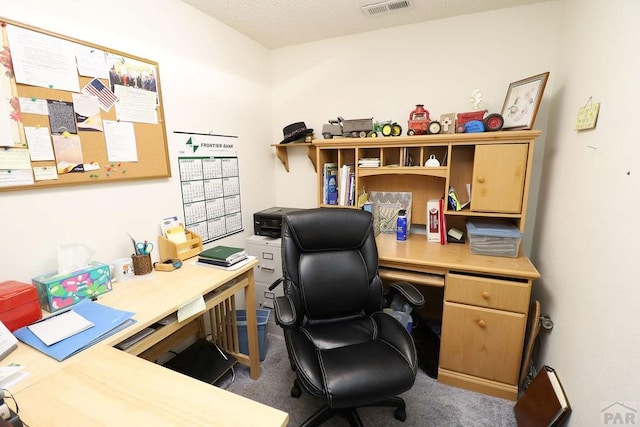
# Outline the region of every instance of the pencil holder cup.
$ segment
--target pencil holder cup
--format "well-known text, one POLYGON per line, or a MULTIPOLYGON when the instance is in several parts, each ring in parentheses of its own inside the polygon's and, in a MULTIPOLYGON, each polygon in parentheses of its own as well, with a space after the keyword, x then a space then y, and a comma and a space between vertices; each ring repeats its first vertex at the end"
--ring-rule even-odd
POLYGON ((152 272, 152 265, 151 258, 150 254, 135 255, 135 253, 132 257, 134 274, 137 275, 143 275, 148 274, 152 272))

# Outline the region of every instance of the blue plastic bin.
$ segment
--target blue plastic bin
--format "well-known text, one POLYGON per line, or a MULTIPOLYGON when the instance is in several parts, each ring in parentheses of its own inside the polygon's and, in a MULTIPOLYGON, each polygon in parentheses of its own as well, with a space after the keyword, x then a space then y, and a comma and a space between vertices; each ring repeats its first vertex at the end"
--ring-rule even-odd
MULTIPOLYGON (((259 347, 259 360, 264 361, 266 354, 266 329, 270 314, 270 310, 262 309, 256 310, 259 347)), ((249 354, 248 346, 246 310, 236 310, 236 318, 238 330, 239 351, 245 354, 249 354)))

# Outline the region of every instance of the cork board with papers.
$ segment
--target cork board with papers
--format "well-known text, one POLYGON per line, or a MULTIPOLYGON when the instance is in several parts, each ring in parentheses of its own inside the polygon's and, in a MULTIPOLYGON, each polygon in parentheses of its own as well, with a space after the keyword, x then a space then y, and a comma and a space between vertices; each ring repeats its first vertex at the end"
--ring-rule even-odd
POLYGON ((0 18, 0 191, 21 190, 36 188, 113 182, 166 177, 171 176, 158 66, 153 61, 0 18))

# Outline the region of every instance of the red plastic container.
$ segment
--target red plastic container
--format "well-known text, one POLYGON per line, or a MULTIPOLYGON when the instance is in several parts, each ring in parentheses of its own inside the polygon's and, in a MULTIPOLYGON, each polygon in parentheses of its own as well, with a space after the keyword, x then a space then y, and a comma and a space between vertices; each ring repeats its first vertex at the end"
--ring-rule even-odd
POLYGON ((30 324, 42 318, 42 313, 36 288, 32 285, 16 281, 4 281, 0 283, 0 319, 11 332, 22 327, 30 324))

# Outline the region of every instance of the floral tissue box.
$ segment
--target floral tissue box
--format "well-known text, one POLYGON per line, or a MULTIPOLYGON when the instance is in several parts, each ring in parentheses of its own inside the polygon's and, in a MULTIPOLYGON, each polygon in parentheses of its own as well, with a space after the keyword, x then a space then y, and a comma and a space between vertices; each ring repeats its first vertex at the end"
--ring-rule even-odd
POLYGON ((112 286, 109 266, 105 264, 96 262, 92 262, 89 266, 75 272, 64 274, 53 273, 33 278, 32 282, 37 289, 41 307, 46 310, 52 313, 72 305, 85 298, 92 298, 109 291, 112 290, 112 286))

